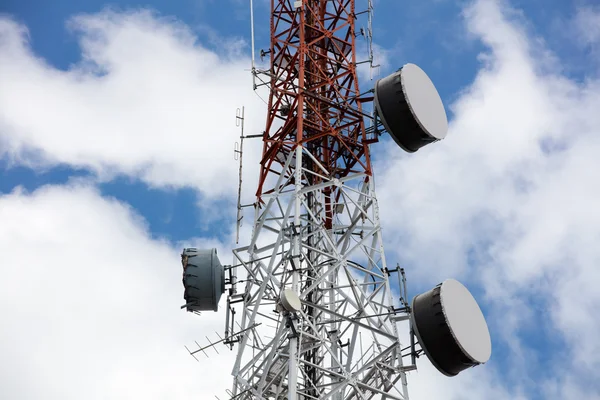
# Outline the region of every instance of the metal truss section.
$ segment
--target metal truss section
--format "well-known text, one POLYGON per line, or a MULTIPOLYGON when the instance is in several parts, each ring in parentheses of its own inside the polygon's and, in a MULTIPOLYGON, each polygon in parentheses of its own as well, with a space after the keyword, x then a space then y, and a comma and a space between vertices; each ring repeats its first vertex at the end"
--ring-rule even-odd
MULTIPOLYGON (((313 399, 408 399, 396 320, 407 318, 408 307, 395 309, 384 255, 377 203, 373 186, 369 145, 377 141, 377 135, 365 129, 362 104, 373 99, 360 93, 357 76, 355 0, 272 0, 270 49, 269 70, 253 70, 254 76, 270 88, 269 107, 265 128, 252 236, 249 245, 234 250, 235 271, 228 299, 228 332, 225 341, 239 344, 237 358, 233 369, 234 383, 232 399, 313 399), (285 293, 296 293, 302 303, 298 308, 286 308, 285 293), (239 322, 233 322, 237 313, 239 322)), ((373 11, 370 0, 364 13, 373 11)))
POLYGON ((376 135, 367 136, 364 127, 364 117, 356 70, 357 63, 355 49, 356 34, 355 27, 355 0, 272 0, 271 18, 270 70, 256 71, 257 76, 270 90, 269 104, 257 196, 259 200, 274 189, 265 182, 270 174, 280 175, 286 172, 283 168, 284 162, 299 144, 309 148, 313 157, 333 175, 339 177, 359 172, 371 173, 368 145, 378 140, 376 135))
POLYGON ((393 295, 383 250, 377 202, 369 176, 364 173, 350 174, 340 178, 330 178, 334 175, 320 164, 319 183, 311 185, 317 172, 303 166, 302 159, 316 159, 305 147, 298 146, 283 163, 283 169, 292 173, 279 175, 273 192, 263 196, 265 206, 256 208, 255 224, 250 244, 233 251, 241 270, 236 285, 240 292, 229 297, 242 303, 238 355, 232 372, 234 376, 233 399, 408 399, 396 320, 406 319, 392 304, 393 295), (279 300, 284 289, 292 289, 299 294, 302 306, 298 312, 286 310, 279 300), (332 192, 339 193, 330 205, 332 192), (327 214, 328 209, 334 210, 333 218, 327 214))

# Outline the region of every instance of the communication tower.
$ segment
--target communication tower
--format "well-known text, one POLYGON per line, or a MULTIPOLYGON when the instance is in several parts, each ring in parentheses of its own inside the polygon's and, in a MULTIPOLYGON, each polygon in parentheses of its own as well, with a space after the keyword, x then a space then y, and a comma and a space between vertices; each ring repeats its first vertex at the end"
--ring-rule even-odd
MULTIPOLYGON (((370 24, 373 8, 370 0, 365 0, 365 11, 355 9, 355 0, 271 0, 271 46, 260 54, 270 59, 267 69, 252 67, 255 88, 265 85, 269 88, 268 111, 265 130, 261 135, 263 146, 250 242, 233 250, 234 263, 223 267, 214 250, 184 249, 182 256, 187 311, 217 310, 221 295, 227 292, 225 337, 191 353, 222 343, 236 350, 231 399, 335 399, 408 399, 406 372, 416 368, 415 359, 423 352, 440 372, 452 377, 467 368, 486 362, 492 353, 487 324, 474 298, 464 286, 451 278, 408 303, 404 268, 389 266, 385 258, 369 148, 386 131, 403 150, 411 153, 445 137, 448 126, 445 110, 438 93, 428 76, 415 64, 407 64, 389 76, 377 81, 374 89, 360 92, 357 71, 357 39, 368 41, 368 64, 373 67, 370 24), (368 30, 357 29, 356 21, 362 14, 368 15, 368 30), (408 344, 400 344, 399 326, 407 331, 408 344)), ((242 140, 236 154, 242 155, 244 115, 236 116, 242 124, 242 140)), ((238 200, 238 224, 243 205, 238 200)))

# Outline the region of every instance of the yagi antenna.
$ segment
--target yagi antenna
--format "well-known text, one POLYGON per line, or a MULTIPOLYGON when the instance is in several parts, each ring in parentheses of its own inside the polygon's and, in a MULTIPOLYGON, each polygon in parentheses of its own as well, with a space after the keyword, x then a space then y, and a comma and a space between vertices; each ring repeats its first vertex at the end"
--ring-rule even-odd
POLYGON ((192 351, 186 346, 184 346, 189 353, 191 355, 198 361, 199 361, 195 355, 200 352, 204 353, 208 359, 209 355, 204 351, 212 347, 219 355, 219 353, 215 346, 218 344, 223 343, 227 345, 231 343, 228 342, 235 342, 239 341, 239 336, 244 333, 260 325, 260 322, 247 328, 231 334, 229 338, 222 338, 216 333, 220 340, 213 342, 206 336, 205 336, 210 345, 205 346, 201 346, 197 341, 195 342, 199 349, 192 351))

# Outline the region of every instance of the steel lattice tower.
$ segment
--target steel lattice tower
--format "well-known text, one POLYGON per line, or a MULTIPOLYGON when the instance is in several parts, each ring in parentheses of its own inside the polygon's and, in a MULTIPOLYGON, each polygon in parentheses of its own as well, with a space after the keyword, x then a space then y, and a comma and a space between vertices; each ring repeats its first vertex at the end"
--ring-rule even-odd
POLYGON ((372 182, 368 145, 377 139, 366 134, 361 101, 373 100, 361 96, 357 77, 355 10, 355 0, 306 0, 302 1, 272 0, 269 85, 270 96, 257 196, 258 200, 252 237, 248 245, 234 250, 235 256, 245 269, 248 276, 243 293, 242 330, 251 329, 243 334, 234 368, 234 395, 241 399, 271 398, 308 399, 370 399, 385 393, 388 399, 407 399, 399 338, 392 306, 392 294, 383 249, 377 202, 372 182), (299 295, 303 305, 299 312, 291 313, 280 307, 274 312, 283 289, 291 289, 299 295), (400 378, 402 382, 400 391, 394 395, 392 388, 400 378))
MULTIPOLYGON (((404 150, 410 153, 444 138, 449 125, 439 94, 426 73, 414 64, 406 64, 396 72, 376 82, 375 89, 360 93, 357 74, 356 36, 366 35, 369 45, 369 61, 372 66, 371 25, 372 1, 367 0, 369 21, 367 33, 355 29, 357 14, 354 0, 271 0, 270 43, 268 69, 252 68, 254 80, 270 89, 265 132, 261 134, 263 145, 252 232, 248 245, 233 250, 234 264, 222 267, 214 250, 185 249, 182 255, 185 308, 190 311, 218 310, 220 296, 227 290, 225 338, 190 353, 194 354, 222 342, 237 351, 231 399, 345 400, 356 399, 408 400, 406 372, 416 368, 415 360, 422 352, 441 373, 450 376, 487 361, 491 354, 491 341, 485 318, 471 293, 459 282, 449 279, 408 302, 403 268, 388 268, 384 253, 378 205, 373 183, 369 146, 385 131, 404 150), (402 348, 396 323, 407 325, 408 346, 402 348), (364 104, 372 102, 370 113, 363 111, 364 104), (403 365, 403 357, 410 356, 410 365, 403 365), (397 278, 392 294, 391 276, 397 278)), ((236 117, 243 122, 241 140, 236 151, 240 161, 240 190, 238 194, 238 228, 243 215, 240 201, 244 111, 236 117)))

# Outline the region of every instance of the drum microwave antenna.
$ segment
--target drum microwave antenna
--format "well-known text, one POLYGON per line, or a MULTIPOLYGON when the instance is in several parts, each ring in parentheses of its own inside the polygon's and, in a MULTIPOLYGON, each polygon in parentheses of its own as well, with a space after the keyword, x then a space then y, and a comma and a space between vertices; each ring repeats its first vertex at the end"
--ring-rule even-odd
POLYGON ((232 399, 344 400, 357 399, 408 399, 406 372, 416 369, 416 358, 423 353, 441 373, 451 376, 488 360, 491 354, 490 336, 482 312, 467 288, 451 278, 408 302, 404 268, 388 266, 384 249, 369 148, 387 132, 402 150, 412 153, 445 137, 448 127, 445 110, 435 86, 422 69, 411 63, 375 83, 375 89, 363 93, 359 89, 356 47, 356 19, 367 16, 371 41, 372 1, 365 2, 365 10, 355 10, 355 0, 272 0, 269 50, 261 50, 261 58, 269 56, 269 67, 261 69, 252 64, 254 87, 266 86, 270 92, 260 165, 251 238, 233 251, 234 264, 222 266, 215 250, 185 249, 182 256, 187 311, 217 310, 221 296, 227 289, 225 335, 219 341, 238 353, 232 369, 233 387, 229 393, 232 399), (406 347, 400 343, 399 326, 406 330, 410 342, 406 347), (371 106, 373 114, 363 111, 371 106))

